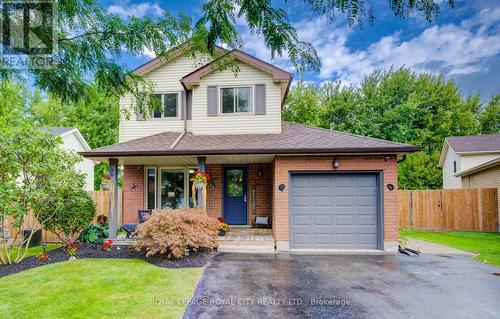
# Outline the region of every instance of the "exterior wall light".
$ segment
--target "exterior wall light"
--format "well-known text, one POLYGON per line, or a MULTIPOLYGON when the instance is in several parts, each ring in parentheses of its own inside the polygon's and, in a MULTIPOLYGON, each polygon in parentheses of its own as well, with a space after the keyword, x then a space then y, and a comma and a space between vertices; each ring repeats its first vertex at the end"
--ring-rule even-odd
POLYGON ((258 174, 259 177, 262 177, 263 173, 262 169, 259 169, 257 174, 258 174))
POLYGON ((340 161, 338 159, 334 159, 333 162, 333 167, 336 169, 340 167, 340 161))

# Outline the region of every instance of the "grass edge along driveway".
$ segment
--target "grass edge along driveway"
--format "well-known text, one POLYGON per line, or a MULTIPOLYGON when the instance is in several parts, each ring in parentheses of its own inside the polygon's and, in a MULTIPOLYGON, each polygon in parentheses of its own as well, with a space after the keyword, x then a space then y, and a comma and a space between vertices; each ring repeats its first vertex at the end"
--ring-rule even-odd
POLYGON ((479 254, 475 259, 482 262, 495 265, 500 266, 500 233, 484 232, 458 231, 436 232, 413 230, 411 231, 401 231, 400 234, 403 237, 407 237, 424 240, 479 254))
POLYGON ((175 269, 168 269, 155 266, 138 259, 78 259, 39 267, 15 274, 0 278, 0 312, 3 318, 141 318, 181 318, 186 307, 181 301, 190 298, 202 273, 203 268, 175 269), (158 300, 170 301, 171 304, 159 303, 158 300))

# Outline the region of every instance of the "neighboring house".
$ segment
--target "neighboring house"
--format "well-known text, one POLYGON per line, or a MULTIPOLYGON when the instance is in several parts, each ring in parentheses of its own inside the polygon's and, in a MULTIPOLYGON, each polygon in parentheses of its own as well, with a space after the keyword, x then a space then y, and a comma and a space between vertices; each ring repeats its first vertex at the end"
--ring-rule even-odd
MULTIPOLYGON (((55 135, 60 136, 63 142, 62 147, 66 150, 70 150, 74 151, 78 153, 91 150, 86 141, 77 128, 63 127, 49 127, 45 129, 47 129, 51 134, 55 135)), ((85 158, 75 166, 81 172, 86 174, 85 183, 85 189, 89 191, 94 190, 94 161, 85 158)))
POLYGON ((443 171, 443 189, 458 188, 477 188, 500 187, 500 134, 484 135, 467 136, 447 137, 444 141, 440 157, 439 164, 443 171))
MULTIPOLYGON (((163 104, 163 110, 153 112, 148 120, 140 114, 128 119, 123 117, 120 122, 120 143, 80 153, 86 157, 97 161, 110 162, 112 169, 123 164, 123 223, 136 223, 138 209, 165 209, 183 207, 193 204, 190 179, 196 167, 206 171, 214 178, 207 188, 207 213, 215 217, 222 216, 231 225, 250 225, 255 216, 272 216, 272 231, 278 250, 303 249, 383 249, 394 250, 398 236, 397 195, 397 156, 419 150, 414 146, 281 121, 281 113, 293 76, 285 71, 238 50, 227 52, 236 59, 239 69, 237 75, 231 70, 220 71, 210 62, 200 67, 178 50, 173 54, 176 58, 167 62, 155 58, 134 71, 155 84, 155 97, 163 104)), ((121 110, 134 108, 130 94, 120 98, 121 110)))

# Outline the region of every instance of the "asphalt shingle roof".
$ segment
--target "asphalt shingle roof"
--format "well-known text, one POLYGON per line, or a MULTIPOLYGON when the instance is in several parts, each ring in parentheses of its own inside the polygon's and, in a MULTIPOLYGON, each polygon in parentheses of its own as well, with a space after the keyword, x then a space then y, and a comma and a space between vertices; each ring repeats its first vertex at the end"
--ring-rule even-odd
POLYGON ((344 133, 340 132, 287 122, 282 122, 282 133, 271 134, 208 135, 194 135, 188 131, 172 149, 171 146, 182 133, 174 132, 166 132, 104 147, 80 153, 85 156, 95 157, 102 156, 130 156, 153 155, 191 155, 236 154, 290 154, 313 153, 360 153, 383 152, 412 152, 420 149, 411 145, 344 133))
POLYGON ((45 129, 49 132, 54 135, 60 135, 75 129, 72 127, 46 127, 43 129, 45 129))
POLYGON ((500 151, 500 134, 492 134, 486 135, 462 136, 447 137, 446 140, 455 152, 471 152, 494 151, 500 151))

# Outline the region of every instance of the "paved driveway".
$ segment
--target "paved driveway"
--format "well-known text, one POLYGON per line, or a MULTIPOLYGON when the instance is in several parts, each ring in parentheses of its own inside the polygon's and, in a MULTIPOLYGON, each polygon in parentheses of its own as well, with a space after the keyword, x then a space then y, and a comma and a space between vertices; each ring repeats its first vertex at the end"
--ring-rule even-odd
POLYGON ((296 255, 292 254, 260 255, 222 253, 215 256, 208 265, 191 302, 186 311, 185 318, 460 318, 500 318, 500 276, 493 273, 500 273, 500 267, 488 266, 459 255, 426 255, 418 257, 408 257, 400 255, 296 255))

